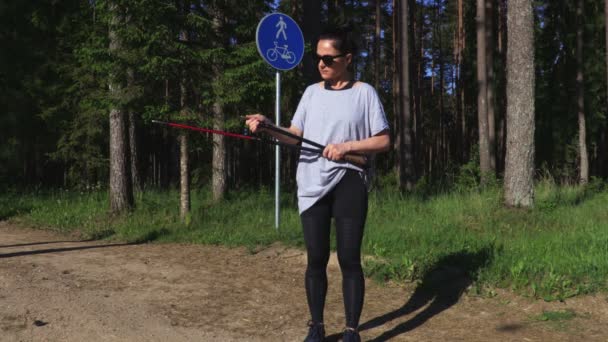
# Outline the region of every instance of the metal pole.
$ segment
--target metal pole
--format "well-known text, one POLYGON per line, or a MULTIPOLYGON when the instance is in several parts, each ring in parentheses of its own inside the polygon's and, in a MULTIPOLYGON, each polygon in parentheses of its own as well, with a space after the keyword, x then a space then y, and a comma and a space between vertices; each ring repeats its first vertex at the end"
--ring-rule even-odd
MULTIPOLYGON (((275 148, 275 227, 277 231, 279 230, 280 216, 280 149, 278 145, 275 148)), ((280 97, 281 93, 280 89, 281 81, 280 73, 278 70, 276 73, 276 82, 275 109, 276 125, 280 127, 280 97)))

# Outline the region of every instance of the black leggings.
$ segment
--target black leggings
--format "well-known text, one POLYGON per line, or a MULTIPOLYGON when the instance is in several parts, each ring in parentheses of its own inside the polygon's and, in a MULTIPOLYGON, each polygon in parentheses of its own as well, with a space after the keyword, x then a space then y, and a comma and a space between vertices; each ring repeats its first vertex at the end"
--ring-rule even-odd
POLYGON ((343 278, 342 286, 346 320, 346 326, 354 328, 358 326, 363 304, 365 287, 361 263, 360 252, 368 206, 367 201, 367 189, 361 175, 356 171, 349 169, 335 188, 311 207, 301 214, 301 218, 307 251, 307 268, 305 278, 305 285, 308 303, 313 322, 323 322, 323 315, 327 286, 326 268, 330 253, 330 232, 331 216, 335 219, 338 258, 343 278))

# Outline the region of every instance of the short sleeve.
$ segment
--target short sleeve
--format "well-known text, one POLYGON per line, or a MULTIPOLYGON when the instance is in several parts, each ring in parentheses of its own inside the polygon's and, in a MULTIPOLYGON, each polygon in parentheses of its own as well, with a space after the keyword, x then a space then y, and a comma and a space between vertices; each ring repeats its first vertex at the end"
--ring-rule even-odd
POLYGON ((370 90, 368 95, 369 101, 368 105, 369 105, 368 117, 371 136, 374 136, 383 131, 389 129, 389 125, 382 104, 378 95, 376 91, 370 85, 370 90))
POLYGON ((304 126, 306 118, 307 110, 309 107, 311 89, 308 87, 305 91, 301 98, 295 113, 291 121, 291 125, 303 132, 304 130, 304 126))

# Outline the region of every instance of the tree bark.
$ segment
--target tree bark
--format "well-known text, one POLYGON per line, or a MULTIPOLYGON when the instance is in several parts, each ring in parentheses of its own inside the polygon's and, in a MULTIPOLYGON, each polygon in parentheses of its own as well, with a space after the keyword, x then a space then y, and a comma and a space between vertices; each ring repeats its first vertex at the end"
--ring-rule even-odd
MULTIPOLYGON (((134 200, 130 185, 130 179, 128 157, 128 148, 126 140, 126 136, 124 112, 116 108, 111 109, 109 118, 110 122, 110 202, 110 209, 111 213, 116 214, 129 210, 133 207, 134 200)), ((117 88, 110 86, 111 91, 116 91, 117 88)))
POLYGON ((534 141, 535 122, 534 117, 535 108, 534 103, 535 78, 534 61, 534 32, 532 6, 532 0, 509 0, 507 16, 507 33, 508 37, 507 58, 507 140, 504 187, 505 205, 515 207, 532 207, 534 203, 534 156, 535 152, 534 141))
POLYGON ((398 1, 396 0, 392 0, 393 2, 392 29, 393 29, 392 42, 393 63, 392 68, 392 99, 394 116, 393 117, 393 125, 394 129, 390 131, 393 135, 393 140, 394 150, 397 151, 395 164, 397 173, 399 174, 399 169, 401 164, 400 159, 400 129, 400 103, 399 98, 400 90, 399 77, 400 73, 399 56, 399 48, 397 43, 399 40, 399 10, 397 9, 398 1))
POLYGON ((449 149, 447 142, 447 119, 445 111, 444 97, 445 87, 445 75, 444 68, 442 27, 441 22, 441 11, 442 1, 436 1, 436 23, 437 21, 436 31, 438 46, 438 55, 437 60, 439 67, 439 123, 438 146, 438 157, 442 170, 447 165, 447 161, 449 149))
MULTIPOLYGON (((227 187, 226 186, 227 171, 226 164, 226 149, 225 136, 214 134, 213 137, 212 174, 212 185, 213 201, 221 201, 225 196, 227 187)), ((213 111, 214 121, 213 125, 214 129, 219 130, 223 129, 225 121, 224 112, 221 103, 217 102, 213 104, 213 111)))
MULTIPOLYGON (((225 196, 227 185, 226 179, 227 177, 226 148, 225 138, 223 135, 213 134, 213 141, 212 164, 212 192, 214 201, 221 201, 225 196)), ((212 107, 213 117, 213 128, 216 130, 223 130, 225 125, 225 116, 221 99, 216 97, 215 101, 212 107)), ((217 37, 222 37, 223 18, 221 13, 216 13, 213 23, 213 27, 217 37)), ((221 77, 222 70, 218 61, 212 65, 213 75, 217 83, 221 77)), ((219 38, 222 41, 217 43, 223 45, 223 39, 219 38)))
MULTIPOLYGON (((322 6, 320 0, 307 0, 303 2, 303 34, 305 43, 311 44, 313 54, 316 50, 315 41, 321 33, 321 12, 322 6)), ((314 62, 311 54, 305 54, 303 58, 304 74, 309 84, 321 81, 321 78, 317 66, 314 62)))
POLYGON ((584 97, 583 50, 583 0, 577 0, 577 22, 576 45, 576 51, 577 73, 576 79, 577 97, 577 108, 579 137, 579 183, 582 185, 587 184, 589 179, 589 167, 588 154, 586 142, 586 123, 584 107, 584 97))
POLYGON ((460 63, 459 70, 460 80, 459 78, 460 86, 460 91, 457 96, 458 96, 460 101, 461 121, 462 151, 461 159, 464 161, 468 160, 470 149, 469 130, 467 126, 466 95, 466 88, 464 82, 464 51, 466 47, 466 35, 464 23, 464 7, 461 2, 461 17, 459 18, 460 32, 460 63))
POLYGON ((464 160, 464 141, 465 137, 464 126, 465 125, 464 116, 463 99, 461 95, 462 89, 462 67, 463 45, 462 43, 464 38, 463 15, 463 0, 458 0, 457 5, 457 23, 455 44, 454 48, 455 52, 455 82, 456 88, 454 93, 456 102, 455 110, 456 112, 456 138, 457 162, 464 160))
MULTIPOLYGON (((419 48, 422 44, 421 39, 416 39, 421 36, 423 21, 416 17, 417 11, 416 0, 408 0, 408 12, 410 20, 410 35, 408 39, 409 44, 408 51, 414 51, 409 54, 411 58, 409 62, 410 77, 411 87, 410 85, 412 108, 412 126, 413 156, 425 156, 421 149, 423 136, 422 132, 421 91, 420 73, 421 57, 419 54, 419 48), (416 79, 414 82, 411 75, 415 75, 416 79)), ((413 174, 417 180, 423 174, 424 166, 424 158, 418 158, 414 157, 413 174)), ((424 11, 418 11, 421 13, 424 11)))
POLYGON ((477 21, 476 26, 477 36, 477 70, 478 92, 478 119, 479 141, 479 151, 481 179, 482 184, 486 184, 491 171, 488 128, 487 105, 487 78, 486 55, 486 45, 485 4, 485 0, 477 0, 477 21))
MULTIPOLYGON (((110 212, 113 214, 118 214, 124 212, 133 208, 134 204, 131 182, 129 159, 129 146, 127 140, 127 134, 125 122, 125 111, 117 105, 113 105, 109 115, 110 139, 109 138, 110 176, 110 186, 109 190, 110 212)), ((111 19, 109 30, 109 47, 110 55, 114 55, 123 47, 116 32, 116 27, 121 24, 120 16, 117 12, 117 7, 114 3, 110 5, 111 19)), ((114 70, 110 75, 109 88, 109 94, 111 99, 118 99, 121 95, 122 88, 114 70)))
MULTIPOLYGON (((189 163, 188 136, 187 131, 181 130, 178 138, 180 147, 180 218, 182 222, 188 224, 190 215, 191 203, 190 196, 189 163)), ((188 104, 188 90, 187 85, 188 83, 186 70, 182 70, 182 73, 180 83, 180 109, 183 117, 187 117, 189 113, 188 104)), ((181 40, 185 42, 189 42, 189 36, 188 31, 184 29, 181 33, 181 40)), ((186 16, 189 11, 189 1, 185 1, 183 11, 186 16)))
POLYGON ((410 96, 409 40, 408 23, 408 0, 400 0, 399 4, 400 32, 399 57, 400 73, 400 90, 401 92, 399 97, 401 118, 400 137, 400 146, 399 150, 400 156, 400 171, 399 184, 401 189, 409 191, 413 189, 415 177, 414 172, 414 165, 412 128, 412 121, 410 96))
POLYGON ((496 137, 494 88, 495 84, 494 75, 494 52, 493 29, 493 18, 494 12, 492 3, 497 0, 486 0, 486 25, 486 56, 487 84, 486 95, 487 105, 488 127, 488 143, 490 168, 494 173, 496 170, 496 137))
POLYGON ((189 161, 188 140, 188 136, 186 132, 180 132, 179 136, 180 152, 180 218, 183 223, 187 223, 188 216, 189 216, 191 207, 190 194, 189 169, 189 161))
POLYGON ((136 118, 135 114, 133 110, 129 110, 128 117, 128 125, 130 152, 130 162, 131 176, 133 188, 134 192, 138 193, 142 191, 142 187, 139 166, 137 139, 136 122, 136 118))
POLYGON ((374 86, 377 91, 379 90, 380 76, 380 60, 381 54, 380 50, 381 46, 380 42, 381 36, 381 0, 375 0, 375 10, 376 14, 375 19, 375 27, 374 50, 374 86))
MULTIPOLYGON (((189 164, 188 135, 186 131, 182 130, 179 133, 178 140, 180 147, 180 218, 183 223, 186 223, 189 216, 191 206, 190 195, 189 168, 189 164)), ((180 102, 182 113, 187 113, 188 110, 187 105, 187 89, 186 85, 185 72, 183 72, 182 79, 180 83, 180 87, 181 93, 180 98, 180 102)))
POLYGON ((499 65, 496 80, 496 92, 497 94, 495 106, 498 114, 497 133, 496 145, 497 163, 496 167, 497 173, 502 173, 504 168, 506 129, 506 44, 506 0, 500 0, 498 3, 498 35, 497 39, 498 45, 498 53, 499 65))
MULTIPOLYGON (((130 161, 131 181, 134 193, 138 193, 142 191, 141 179, 139 165, 139 155, 137 141, 137 129, 136 116, 134 111, 131 107, 128 112, 128 137, 130 149, 130 161)), ((133 87, 135 82, 134 79, 134 73, 132 69, 127 70, 128 83, 128 87, 133 87)))

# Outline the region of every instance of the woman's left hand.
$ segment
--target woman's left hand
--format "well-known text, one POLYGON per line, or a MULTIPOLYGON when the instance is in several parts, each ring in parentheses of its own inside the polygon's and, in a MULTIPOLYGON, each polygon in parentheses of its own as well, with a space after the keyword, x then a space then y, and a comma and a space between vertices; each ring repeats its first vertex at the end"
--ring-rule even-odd
POLYGON ((323 157, 327 158, 327 159, 335 161, 342 160, 344 157, 344 155, 351 151, 351 142, 344 142, 346 143, 330 144, 326 146, 323 152, 323 157))

